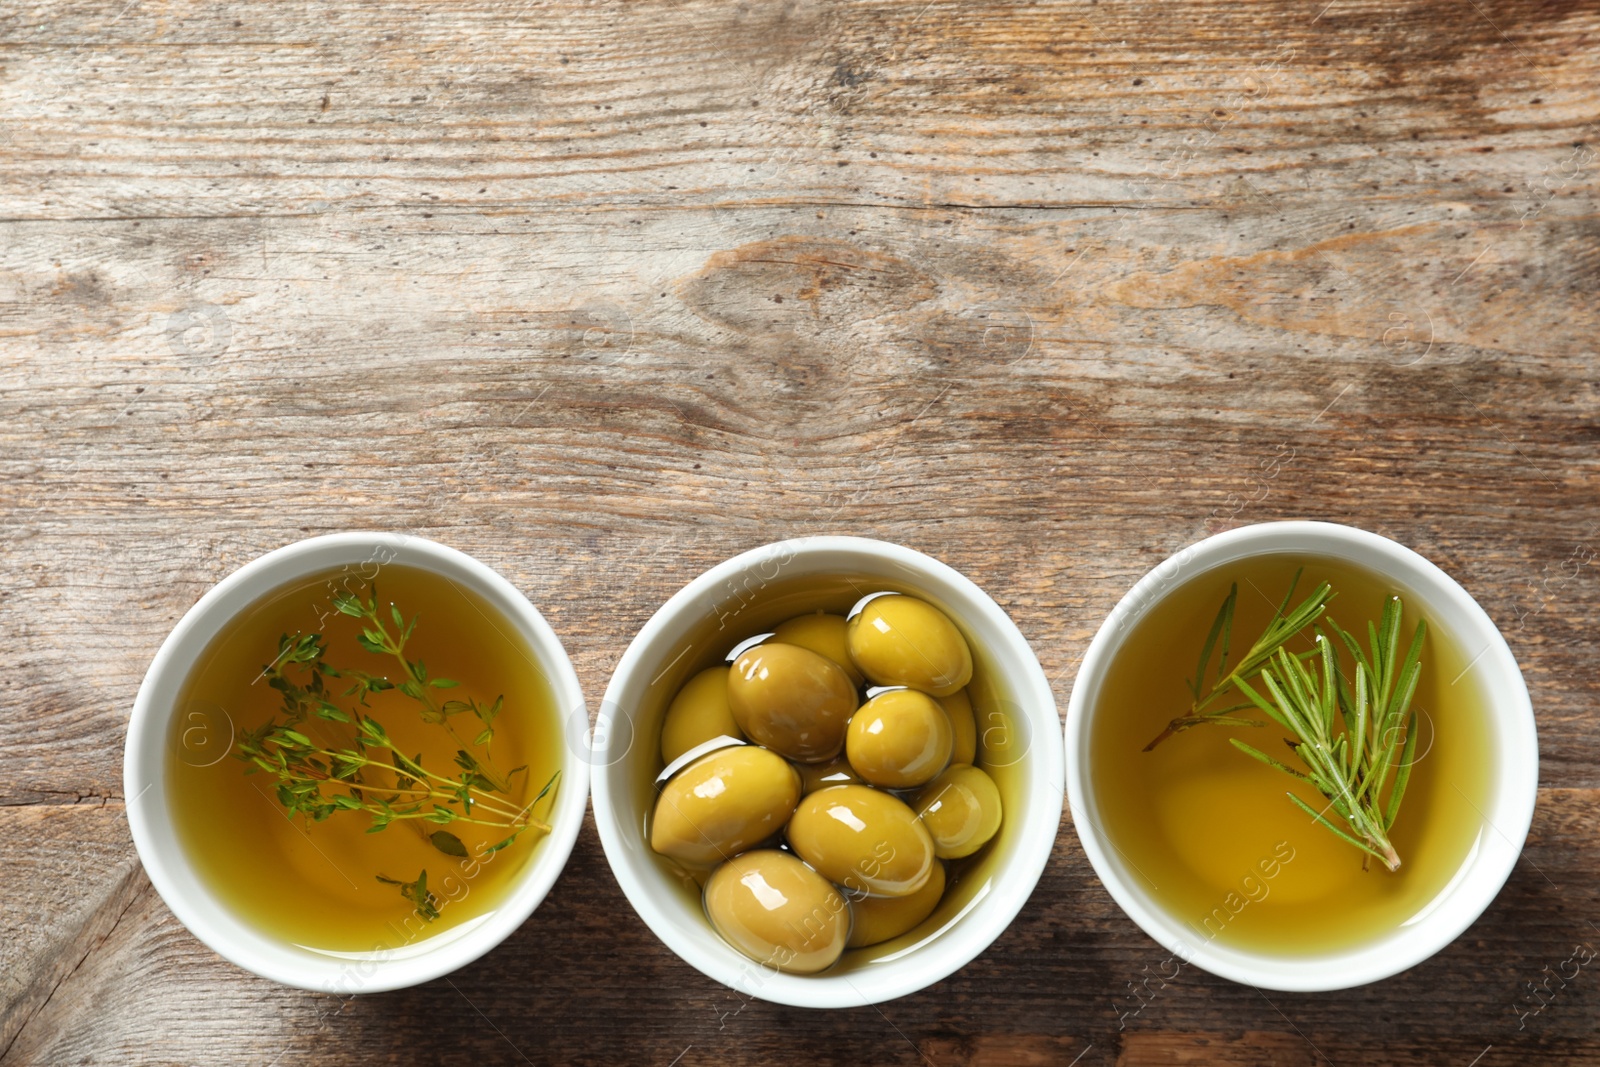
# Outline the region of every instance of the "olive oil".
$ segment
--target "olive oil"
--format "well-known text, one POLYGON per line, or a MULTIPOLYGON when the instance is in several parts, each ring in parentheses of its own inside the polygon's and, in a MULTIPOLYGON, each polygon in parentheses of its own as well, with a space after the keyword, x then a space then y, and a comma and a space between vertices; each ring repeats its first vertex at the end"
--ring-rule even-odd
MULTIPOLYGON (((1283 742, 1283 728, 1202 724, 1167 738, 1150 752, 1143 747, 1192 701, 1186 684, 1219 606, 1235 582, 1239 590, 1233 629, 1234 658, 1262 632, 1302 566, 1297 599, 1325 580, 1335 591, 1326 614, 1361 638, 1394 594, 1405 602, 1401 628, 1407 642, 1417 623, 1420 599, 1352 563, 1326 558, 1269 555, 1230 564, 1194 577, 1173 591, 1134 626, 1111 666, 1096 700, 1089 752, 1095 813, 1135 883, 1159 908, 1188 925, 1193 946, 1208 942, 1286 956, 1318 955, 1372 942, 1423 912, 1467 859, 1484 827, 1480 813, 1493 786, 1487 744, 1489 708, 1468 667, 1475 652, 1452 643, 1449 619, 1429 618, 1416 697, 1419 737, 1410 781, 1390 837, 1403 863, 1393 874, 1375 860, 1364 869, 1363 853, 1319 826, 1284 795, 1290 788, 1319 811, 1327 803, 1313 788, 1250 758, 1228 743, 1234 736, 1296 768, 1301 764, 1283 742)), ((1313 646, 1306 635, 1286 646, 1297 653, 1313 646)))
MULTIPOLYGON (((319 823, 286 815, 270 773, 245 774, 247 764, 230 756, 239 737, 278 714, 282 697, 262 679, 282 634, 323 634, 328 664, 394 678, 398 663, 359 646, 362 621, 334 611, 331 597, 340 592, 363 594, 374 569, 380 605, 394 604, 417 621, 406 655, 425 662, 431 677, 459 680, 448 696, 487 704, 504 697, 489 749, 501 770, 528 765, 511 778, 511 800, 518 808, 530 802, 560 766, 560 722, 551 687, 511 625, 471 591, 428 571, 391 564, 318 575, 272 593, 239 615, 204 651, 184 686, 173 720, 167 782, 177 834, 196 875, 213 889, 230 909, 263 934, 306 948, 337 954, 396 950, 493 912, 537 848, 541 836, 527 832, 500 852, 485 851, 507 835, 505 830, 459 822, 449 825, 468 855, 445 855, 427 837, 439 827, 418 820, 398 821, 373 834, 365 811, 339 811, 319 823), (424 870, 440 915, 429 922, 385 878, 411 883, 424 870)), ((421 720, 418 704, 395 689, 368 695, 364 712, 380 722, 398 747, 431 768, 452 768, 457 746, 444 731, 421 720)), ((352 727, 308 717, 297 729, 328 748, 347 748, 352 727)), ((334 701, 349 711, 359 706, 340 679, 328 680, 334 701)))

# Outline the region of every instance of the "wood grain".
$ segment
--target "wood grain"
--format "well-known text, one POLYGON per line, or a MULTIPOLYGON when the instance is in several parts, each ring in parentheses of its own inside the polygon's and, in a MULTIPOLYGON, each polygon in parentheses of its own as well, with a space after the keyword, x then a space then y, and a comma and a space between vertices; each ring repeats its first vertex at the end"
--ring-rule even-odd
POLYGON ((1527 985, 1598 933, 1600 742, 1594 618, 1600 617, 1600 310, 1600 7, 1582 0, 924 3, 334 1, 317 7, 154 0, 19 0, 0 9, 0 767, 0 1063, 937 1063, 1590 1063, 1600 1059, 1594 974, 1585 971, 1530 1016, 1527 985), (175 620, 212 582, 262 552, 309 534, 368 527, 414 530, 479 556, 528 593, 565 641, 592 702, 633 632, 682 583, 737 551, 796 533, 856 531, 926 550, 969 574, 1014 615, 1066 703, 1077 661, 1109 608, 1151 564, 1210 531, 1286 516, 1348 521, 1412 545, 1459 579, 1504 629, 1532 690, 1541 738, 1541 798, 1527 855, 1488 914, 1439 957, 1376 987, 1314 997, 1266 995, 1188 969, 1131 1018, 1130 989, 1163 955, 1114 906, 1082 858, 1068 820, 1033 902, 987 954, 927 992, 875 1009, 818 1015, 745 1000, 693 972, 651 937, 615 887, 591 828, 549 901, 507 945, 446 981, 349 1002, 275 987, 226 966, 175 923, 139 871, 121 815, 121 734, 142 672, 175 620))

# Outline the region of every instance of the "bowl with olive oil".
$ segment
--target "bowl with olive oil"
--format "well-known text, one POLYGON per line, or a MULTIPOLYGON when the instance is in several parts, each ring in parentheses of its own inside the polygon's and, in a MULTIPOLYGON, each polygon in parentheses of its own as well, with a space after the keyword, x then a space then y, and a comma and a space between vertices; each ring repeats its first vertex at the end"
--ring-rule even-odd
POLYGON ((863 538, 818 536, 775 543, 728 560, 686 585, 648 621, 619 662, 602 703, 596 728, 594 812, 606 856, 629 901, 653 932, 685 961, 742 996, 807 1007, 854 1007, 900 997, 943 979, 987 948, 1019 912, 1039 879, 1054 844, 1063 800, 1057 714, 1050 686, 1025 639, 1002 610, 967 578, 936 560, 900 546, 863 538))
POLYGON ((556 636, 532 605, 499 574, 463 553, 415 536, 351 532, 314 538, 268 553, 225 578, 189 610, 159 650, 136 697, 125 749, 124 777, 133 839, 151 880, 177 917, 206 944, 241 967, 285 984, 340 993, 369 992, 417 984, 456 969, 497 945, 532 913, 561 872, 580 827, 587 797, 586 713, 574 671, 556 636))
POLYGON ((1066 724, 1067 789, 1075 826, 1096 872, 1126 914, 1179 959, 1238 982, 1287 991, 1331 990, 1376 981, 1405 970, 1444 948, 1484 911, 1512 871, 1531 821, 1537 786, 1537 741, 1527 688, 1502 635, 1468 593, 1426 558, 1386 538, 1350 527, 1318 522, 1279 522, 1228 531, 1185 549, 1145 576, 1116 607, 1092 642, 1074 684, 1066 724))

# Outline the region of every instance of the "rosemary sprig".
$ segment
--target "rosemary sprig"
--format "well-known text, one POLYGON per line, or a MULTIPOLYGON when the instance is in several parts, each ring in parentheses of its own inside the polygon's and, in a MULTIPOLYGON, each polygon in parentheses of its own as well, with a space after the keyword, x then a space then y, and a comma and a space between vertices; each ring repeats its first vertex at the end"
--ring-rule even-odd
MULTIPOLYGON (((366 599, 346 592, 334 598, 335 609, 366 624, 357 640, 364 650, 397 660, 403 675, 399 682, 356 669, 338 669, 328 663, 322 634, 281 635, 278 654, 261 674, 283 697, 280 715, 241 735, 234 756, 246 764, 246 775, 264 771, 276 777, 276 797, 288 813, 315 823, 344 811, 362 811, 372 820, 367 832, 379 833, 395 822, 411 824, 440 853, 463 859, 470 854, 460 838, 444 828, 458 822, 510 831, 484 854, 505 849, 524 832, 548 833, 550 826, 531 812, 558 785, 558 771, 529 803, 519 806, 512 797, 511 779, 527 770, 525 764, 503 775, 494 767, 489 750, 504 697, 486 706, 472 699, 435 701, 434 692, 459 687, 457 680, 430 677, 426 665, 405 653, 418 619, 405 621, 397 606, 389 605, 390 629, 379 612, 375 585, 368 585, 366 599), (369 696, 393 689, 418 703, 421 721, 442 728, 456 745, 455 768, 447 774, 424 766, 422 753, 409 755, 396 746, 381 723, 367 711, 369 696), (469 745, 456 730, 451 718, 465 714, 475 716, 482 728, 469 745), (352 711, 338 704, 326 680, 336 678, 351 681, 341 696, 358 698, 352 711), (311 733, 336 735, 334 740, 315 739, 311 733)), ((415 881, 403 882, 378 873, 378 881, 395 886, 425 920, 438 918, 437 898, 427 889, 425 867, 415 881)))
POLYGON ((1226 673, 1234 614, 1238 590, 1235 582, 1218 612, 1200 652, 1194 679, 1186 681, 1193 699, 1189 712, 1172 720, 1143 750, 1149 752, 1172 735, 1203 724, 1242 726, 1264 725, 1255 719, 1240 718, 1234 713, 1253 708, 1253 703, 1240 703, 1210 711, 1205 710, 1220 696, 1261 672, 1286 643, 1319 618, 1333 595, 1330 584, 1324 581, 1303 601, 1292 610, 1288 610, 1303 570, 1297 570, 1287 593, 1264 630, 1232 670, 1226 673), (1219 651, 1214 684, 1206 692, 1203 688, 1213 651, 1219 651))
POLYGON ((1268 697, 1244 681, 1236 683, 1253 704, 1294 736, 1285 742, 1306 767, 1302 773, 1235 738, 1229 741, 1243 752, 1316 788, 1329 803, 1319 812, 1292 791, 1286 794, 1317 823, 1395 871, 1402 863, 1388 837, 1408 783, 1417 740, 1416 713, 1410 709, 1418 682, 1427 623, 1419 621, 1404 660, 1397 660, 1402 604, 1399 597, 1390 597, 1378 624, 1367 623, 1370 651, 1363 651, 1356 639, 1329 619, 1330 628, 1354 660, 1353 685, 1332 642, 1318 627, 1316 636, 1319 671, 1308 670, 1301 660, 1281 649, 1259 677, 1268 697), (1341 826, 1328 817, 1330 812, 1340 820, 1341 826))

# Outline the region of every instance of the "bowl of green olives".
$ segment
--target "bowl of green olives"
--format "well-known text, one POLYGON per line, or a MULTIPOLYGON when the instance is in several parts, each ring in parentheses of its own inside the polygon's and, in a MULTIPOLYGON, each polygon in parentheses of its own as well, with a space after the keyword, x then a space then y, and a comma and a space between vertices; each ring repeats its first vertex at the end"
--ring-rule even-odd
POLYGON ((745 996, 809 1008, 854 1007, 902 997, 941 980, 987 949, 1018 913, 1041 876, 1055 841, 1064 799, 1055 698, 1033 652, 1010 618, 968 578, 941 562, 896 544, 855 537, 819 536, 774 543, 730 559, 690 582, 657 611, 629 646, 606 689, 592 741, 594 813, 607 859, 631 904, 654 933, 686 962, 745 996))

